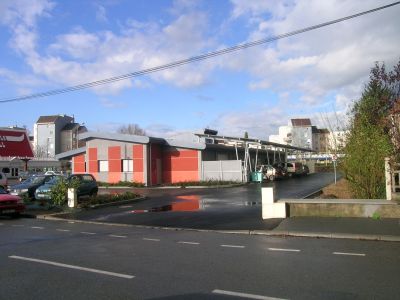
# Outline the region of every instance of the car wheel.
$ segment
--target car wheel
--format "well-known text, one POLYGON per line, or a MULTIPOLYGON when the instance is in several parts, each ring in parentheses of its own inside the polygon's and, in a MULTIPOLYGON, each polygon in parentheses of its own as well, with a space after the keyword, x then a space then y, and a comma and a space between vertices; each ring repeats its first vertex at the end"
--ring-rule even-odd
POLYGON ((275 176, 274 175, 270 175, 269 178, 270 181, 274 181, 275 180, 275 176))
POLYGON ((15 218, 19 218, 20 216, 20 212, 16 212, 10 215, 12 216, 10 217, 15 218))
POLYGON ((92 190, 90 194, 90 196, 97 196, 97 191, 96 190, 92 190))

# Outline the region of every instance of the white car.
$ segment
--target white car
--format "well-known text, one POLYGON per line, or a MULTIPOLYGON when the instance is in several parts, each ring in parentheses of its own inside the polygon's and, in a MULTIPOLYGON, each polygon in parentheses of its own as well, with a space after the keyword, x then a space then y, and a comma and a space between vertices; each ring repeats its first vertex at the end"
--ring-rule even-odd
POLYGON ((6 190, 7 189, 8 181, 6 175, 2 172, 0 172, 0 187, 1 187, 6 190))

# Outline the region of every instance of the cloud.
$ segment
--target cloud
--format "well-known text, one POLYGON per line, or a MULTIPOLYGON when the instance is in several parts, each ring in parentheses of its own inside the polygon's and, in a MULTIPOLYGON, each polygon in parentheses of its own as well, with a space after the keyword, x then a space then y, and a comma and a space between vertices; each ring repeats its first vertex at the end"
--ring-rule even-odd
MULTIPOLYGON (((36 75, 45 77, 55 85, 71 86, 113 77, 158 66, 186 58, 202 52, 213 45, 213 40, 206 35, 209 26, 206 14, 194 11, 190 1, 176 1, 176 10, 180 7, 185 13, 177 15, 175 19, 163 26, 155 23, 141 23, 132 19, 122 26, 120 32, 103 31, 89 32, 83 28, 75 28, 70 32, 56 36, 54 42, 39 49, 38 44, 39 37, 36 29, 37 18, 45 16, 49 16, 54 5, 50 2, 36 0, 32 2, 26 10, 31 13, 25 13, 18 1, 13 6, 11 1, 3 13, 9 16, 5 24, 11 27, 13 32, 12 46, 15 50, 24 55, 26 63, 30 66, 36 75), (25 20, 18 26, 20 19, 25 20), (24 12, 25 15, 20 16, 19 12, 24 12)), ((157 83, 168 83, 181 88, 189 88, 205 84, 212 67, 206 64, 192 64, 151 74, 147 76, 157 83)), ((133 87, 138 88, 147 87, 143 80, 126 79, 115 83, 94 88, 95 92, 103 95, 108 93, 115 94, 124 89, 133 87)), ((101 6, 97 6, 98 12, 106 12, 101 6)))
POLYGON ((113 109, 117 109, 126 107, 126 103, 118 101, 113 101, 109 99, 101 98, 100 101, 100 103, 103 107, 113 109))
POLYGON ((95 4, 96 15, 96 19, 100 22, 108 22, 108 17, 107 19, 106 11, 105 7, 99 4, 95 4))
MULTIPOLYGON (((399 7, 393 7, 382 11, 289 38, 280 40, 275 43, 253 48, 231 56, 229 63, 221 62, 221 67, 251 74, 252 78, 249 84, 249 89, 271 89, 278 93, 284 92, 289 90, 300 94, 299 98, 306 105, 321 105, 332 94, 341 109, 347 106, 350 100, 354 98, 354 90, 360 91, 363 83, 368 79, 369 71, 375 60, 384 61, 390 67, 397 61, 400 44, 398 37, 398 29, 400 25, 400 19, 396 17, 399 12, 399 7)), ((376 7, 387 3, 387 1, 342 1, 338 0, 326 1, 316 1, 302 0, 277 2, 232 0, 232 14, 233 22, 238 18, 247 18, 249 28, 253 28, 248 36, 248 40, 253 40, 270 36, 274 36, 376 7)))

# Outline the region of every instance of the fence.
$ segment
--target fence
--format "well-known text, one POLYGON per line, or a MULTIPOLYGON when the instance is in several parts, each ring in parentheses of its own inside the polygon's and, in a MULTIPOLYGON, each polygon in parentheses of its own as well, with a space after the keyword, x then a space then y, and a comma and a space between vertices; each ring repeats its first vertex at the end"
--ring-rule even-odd
POLYGON ((206 181, 213 180, 228 181, 232 181, 243 182, 243 169, 241 160, 226 160, 222 161, 202 161, 202 180, 206 181))

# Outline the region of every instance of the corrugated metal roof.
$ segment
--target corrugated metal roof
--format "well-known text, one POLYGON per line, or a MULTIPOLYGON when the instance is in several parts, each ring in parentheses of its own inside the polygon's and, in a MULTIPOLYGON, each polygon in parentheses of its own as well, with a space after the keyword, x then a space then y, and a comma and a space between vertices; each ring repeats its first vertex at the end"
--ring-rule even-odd
POLYGON ((86 147, 82 147, 80 148, 79 148, 71 150, 55 155, 55 159, 57 159, 57 160, 69 158, 77 155, 78 154, 85 153, 86 151, 86 147))

